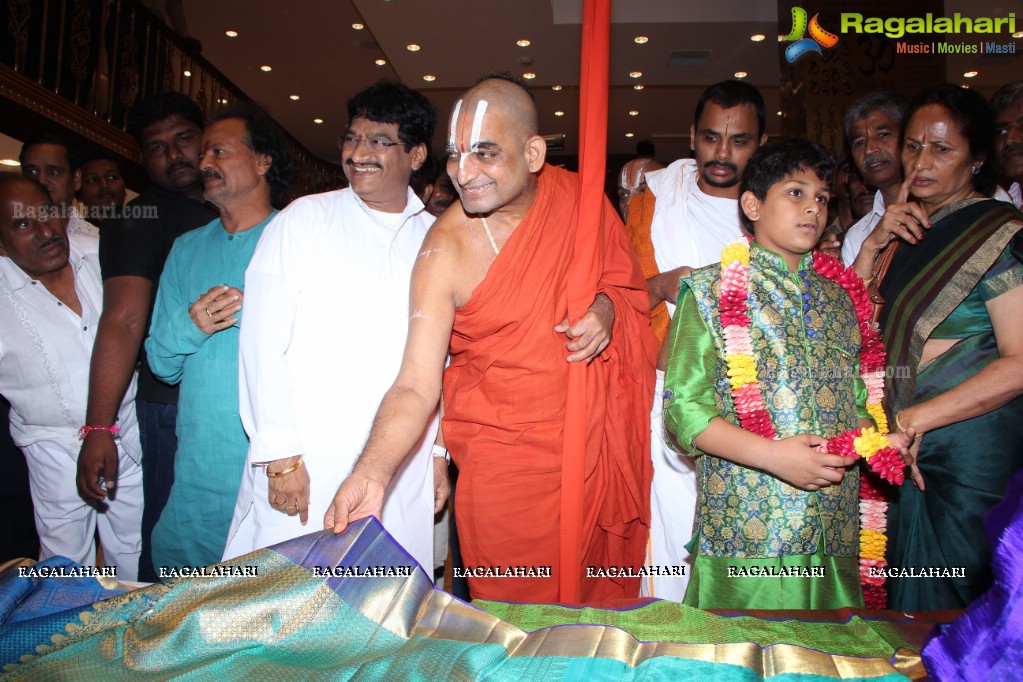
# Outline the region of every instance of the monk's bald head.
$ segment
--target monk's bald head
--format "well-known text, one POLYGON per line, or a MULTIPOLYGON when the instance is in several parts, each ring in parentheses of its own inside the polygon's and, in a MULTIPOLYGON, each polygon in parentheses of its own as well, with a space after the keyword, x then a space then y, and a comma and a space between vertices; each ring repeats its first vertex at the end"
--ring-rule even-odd
POLYGON ((478 100, 488 101, 488 110, 504 117, 514 135, 523 140, 538 134, 538 114, 533 96, 526 85, 517 81, 509 76, 499 75, 489 75, 483 77, 477 84, 467 92, 464 98, 471 108, 476 108, 478 100))
POLYGON ((531 94, 525 86, 505 77, 485 77, 456 101, 451 116, 446 150, 448 161, 447 169, 467 213, 488 214, 498 210, 522 214, 532 202, 537 184, 537 176, 545 163, 546 143, 537 133, 537 110, 531 94))

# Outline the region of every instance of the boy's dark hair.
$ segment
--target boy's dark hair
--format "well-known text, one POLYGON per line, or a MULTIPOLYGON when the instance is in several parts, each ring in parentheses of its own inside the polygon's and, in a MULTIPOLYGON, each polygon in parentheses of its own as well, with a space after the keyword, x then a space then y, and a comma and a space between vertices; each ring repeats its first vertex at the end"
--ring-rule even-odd
MULTIPOLYGON (((764 201, 771 187, 797 172, 811 170, 830 187, 833 183, 835 163, 830 153, 820 144, 804 139, 789 139, 766 144, 758 148, 751 157, 741 177, 739 188, 740 199, 746 191, 752 192, 759 200, 764 201)), ((739 216, 745 228, 752 233, 754 224, 740 207, 739 216)))
POLYGON ((429 151, 436 126, 437 115, 434 106, 423 94, 397 82, 381 80, 354 95, 347 104, 349 126, 355 118, 363 118, 380 123, 392 123, 398 125, 398 137, 404 144, 405 153, 422 142, 429 151))
POLYGON ((80 166, 78 155, 74 151, 65 138, 55 133, 46 132, 32 137, 24 143, 19 154, 19 161, 24 167, 26 151, 35 146, 46 144, 64 147, 70 171, 73 174, 80 166))
POLYGON ((700 118, 707 102, 713 102, 724 109, 728 109, 744 104, 749 104, 753 106, 756 112, 758 125, 757 140, 763 136, 765 129, 765 104, 762 95, 757 88, 748 83, 735 80, 726 80, 713 85, 703 92, 696 107, 693 124, 698 130, 700 118))
POLYGON ((271 160, 271 165, 265 176, 270 190, 271 204, 278 209, 284 205, 291 180, 291 156, 287 141, 279 126, 265 112, 253 105, 236 105, 221 110, 209 121, 211 123, 227 119, 238 119, 244 122, 246 129, 246 145, 253 153, 269 156, 271 160))
POLYGON ((127 128, 130 135, 141 145, 141 136, 144 129, 170 116, 178 114, 194 124, 201 130, 204 126, 204 117, 197 104, 184 94, 171 91, 156 94, 142 101, 131 109, 128 117, 127 128))

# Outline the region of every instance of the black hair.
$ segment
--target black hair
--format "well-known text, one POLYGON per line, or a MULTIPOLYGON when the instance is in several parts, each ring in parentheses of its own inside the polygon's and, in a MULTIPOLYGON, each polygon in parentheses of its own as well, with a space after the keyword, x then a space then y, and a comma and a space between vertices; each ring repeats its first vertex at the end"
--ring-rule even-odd
POLYGON ((385 80, 381 80, 356 94, 347 103, 349 127, 356 117, 380 123, 392 123, 398 125, 398 137, 403 142, 406 154, 419 144, 424 144, 429 149, 431 145, 437 119, 436 109, 423 94, 397 82, 385 80))
POLYGON ((35 146, 46 144, 60 146, 64 148, 70 171, 72 174, 78 169, 80 165, 78 157, 65 138, 57 134, 47 132, 32 137, 23 144, 19 156, 19 161, 24 167, 25 161, 25 155, 27 150, 35 146))
POLYGON ((990 108, 993 114, 997 114, 1006 108, 1013 104, 1023 102, 1023 79, 1005 84, 995 92, 990 101, 990 108))
POLYGON ((757 88, 748 83, 735 80, 725 80, 711 86, 703 92, 696 106, 693 125, 698 129, 700 118, 707 102, 713 102, 723 108, 728 109, 744 104, 751 104, 756 111, 758 126, 757 140, 763 136, 765 129, 765 105, 763 97, 757 88))
POLYGON ((983 95, 971 89, 967 89, 951 84, 943 84, 922 90, 910 102, 905 119, 907 123, 918 110, 929 105, 939 105, 949 113, 959 132, 968 142, 970 154, 983 162, 978 172, 972 176, 973 186, 975 190, 987 196, 993 193, 997 185, 997 167, 994 150, 994 116, 983 95))
POLYGON ((648 157, 653 158, 655 155, 655 145, 650 139, 646 139, 644 140, 640 140, 636 145, 636 152, 639 157, 648 157))
POLYGON ((264 177, 269 185, 271 204, 278 209, 284 205, 291 182, 291 153, 285 136, 276 122, 263 111, 254 105, 237 105, 218 111, 209 123, 229 119, 238 119, 244 122, 246 129, 245 144, 253 153, 269 156, 272 163, 264 177))
POLYGON ((187 96, 181 93, 170 91, 159 93, 141 101, 131 109, 128 117, 127 128, 130 135, 141 145, 142 141, 141 136, 144 129, 160 121, 173 115, 178 114, 195 125, 201 130, 204 126, 204 116, 198 105, 187 96))
POLYGON ((847 145, 852 135, 852 129, 856 122, 865 118, 870 114, 876 111, 880 111, 888 115, 900 126, 905 122, 908 103, 905 98, 895 93, 885 91, 871 92, 857 99, 846 109, 843 120, 845 137, 847 145))
POLYGON ((114 152, 102 147, 89 147, 78 155, 78 167, 80 168, 86 164, 93 161, 104 160, 110 161, 115 164, 119 172, 123 174, 122 164, 120 159, 114 152))
MULTIPOLYGON (((804 139, 788 139, 766 144, 758 148, 751 157, 741 177, 739 188, 740 201, 745 192, 751 192, 761 201, 765 200, 771 187, 800 171, 812 170, 825 183, 830 187, 834 179, 835 161, 829 152, 820 144, 804 139)), ((740 208, 739 216, 744 226, 749 230, 753 231, 753 223, 740 208)))

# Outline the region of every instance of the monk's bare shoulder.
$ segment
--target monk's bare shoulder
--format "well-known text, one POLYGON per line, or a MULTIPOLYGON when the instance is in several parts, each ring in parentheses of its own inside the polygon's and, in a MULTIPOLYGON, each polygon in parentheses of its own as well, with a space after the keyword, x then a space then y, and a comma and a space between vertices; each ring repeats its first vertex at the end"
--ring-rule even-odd
MULTIPOLYGON (((429 268, 434 274, 431 279, 440 279, 451 289, 457 308, 467 302, 476 286, 483 280, 495 256, 480 227, 481 223, 478 217, 466 214, 459 201, 447 209, 432 226, 424 242, 419 260, 430 259, 429 268)), ((422 263, 417 263, 417 269, 426 269, 422 263)))

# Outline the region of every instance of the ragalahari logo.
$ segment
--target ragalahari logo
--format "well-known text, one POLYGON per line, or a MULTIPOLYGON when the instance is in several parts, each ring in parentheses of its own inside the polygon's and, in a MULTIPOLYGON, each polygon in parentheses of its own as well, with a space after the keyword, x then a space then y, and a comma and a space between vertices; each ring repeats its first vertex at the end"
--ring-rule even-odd
POLYGON ((839 40, 838 36, 822 28, 819 23, 819 13, 814 15, 808 24, 806 10, 801 7, 792 7, 792 28, 790 33, 782 40, 793 43, 785 49, 785 55, 788 62, 792 64, 805 55, 811 52, 822 54, 821 48, 830 48, 835 46, 839 40), (802 37, 809 27, 810 38, 802 37))

